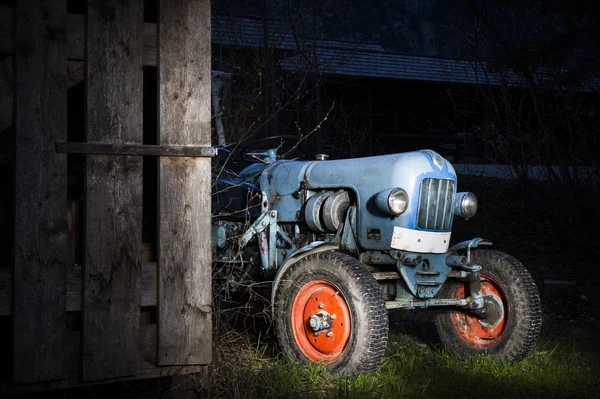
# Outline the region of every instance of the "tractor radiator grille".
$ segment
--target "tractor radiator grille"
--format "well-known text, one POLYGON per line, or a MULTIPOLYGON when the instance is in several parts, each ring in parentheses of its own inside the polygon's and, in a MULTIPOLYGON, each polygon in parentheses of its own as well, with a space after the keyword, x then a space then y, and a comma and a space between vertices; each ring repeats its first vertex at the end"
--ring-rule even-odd
POLYGON ((419 205, 417 217, 417 227, 429 230, 449 230, 451 222, 454 205, 454 180, 427 178, 422 181, 420 190, 419 201, 419 205))

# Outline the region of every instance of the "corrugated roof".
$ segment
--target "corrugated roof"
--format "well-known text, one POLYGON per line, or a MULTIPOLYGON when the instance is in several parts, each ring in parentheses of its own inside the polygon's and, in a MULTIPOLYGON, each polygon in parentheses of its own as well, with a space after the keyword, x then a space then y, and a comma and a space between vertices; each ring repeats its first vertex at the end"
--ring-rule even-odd
MULTIPOLYGON (((389 53, 384 51, 352 50, 333 48, 319 48, 315 50, 319 72, 332 75, 394 79, 420 81, 496 85, 502 82, 512 86, 524 85, 521 75, 510 70, 499 73, 489 72, 493 69, 484 62, 480 62, 432 57, 389 53)), ((294 71, 314 67, 306 64, 306 59, 301 56, 294 56, 280 61, 279 65, 283 70, 294 71)), ((584 90, 598 90, 600 86, 600 76, 589 78, 585 84, 584 90)), ((552 71, 540 69, 534 79, 541 81, 552 77, 552 71)))
MULTIPOLYGON (((217 15, 212 18, 212 39, 213 43, 246 47, 263 47, 263 37, 264 28, 262 19, 253 18, 221 16, 217 15)), ((286 50, 297 50, 306 47, 327 47, 343 49, 357 49, 373 51, 383 51, 382 47, 376 44, 338 41, 305 37, 298 33, 294 35, 289 22, 281 20, 270 20, 267 26, 268 43, 270 48, 286 50)))
MULTIPOLYGON (((307 64, 314 53, 319 72, 331 75, 393 79, 471 84, 485 84, 498 85, 503 81, 510 85, 522 85, 520 74, 508 71, 502 74, 490 73, 491 68, 484 62, 479 62, 414 55, 399 54, 387 52, 378 44, 347 42, 294 36, 288 21, 270 20, 267 27, 269 47, 283 50, 300 51, 304 48, 315 49, 311 56, 297 55, 282 60, 278 63, 283 70, 292 71, 314 69, 314 65, 307 64)), ((248 47, 263 47, 263 20, 255 18, 217 16, 212 19, 212 43, 248 47)), ((600 90, 600 76, 596 75, 587 81, 583 90, 600 90)), ((535 77, 540 80, 548 79, 553 74, 542 71, 535 77)))
MULTIPOLYGON (((316 52, 319 71, 326 74, 408 80, 461 83, 484 83, 499 84, 498 76, 487 74, 485 64, 461 60, 388 53, 383 51, 379 52, 370 51, 344 50, 328 48, 318 48, 316 52)), ((280 65, 282 69, 291 71, 306 68, 305 59, 299 56, 294 56, 281 61, 280 65)), ((517 84, 517 74, 510 73, 505 77, 510 83, 517 84)))

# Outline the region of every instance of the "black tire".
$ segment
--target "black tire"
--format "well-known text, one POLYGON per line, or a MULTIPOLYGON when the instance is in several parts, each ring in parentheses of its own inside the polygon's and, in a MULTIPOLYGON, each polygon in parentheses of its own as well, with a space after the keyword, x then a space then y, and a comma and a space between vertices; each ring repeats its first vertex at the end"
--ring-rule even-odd
POLYGON ((282 277, 275 299, 275 325, 278 342, 281 350, 299 362, 318 362, 327 364, 328 370, 332 372, 354 375, 375 370, 379 365, 386 349, 388 334, 388 317, 383 298, 376 281, 370 272, 357 260, 351 256, 336 252, 324 252, 308 256, 290 267, 282 277), (307 321, 306 314, 312 314, 319 309, 340 313, 333 321, 330 331, 333 337, 327 338, 327 331, 320 332, 318 336, 313 336, 307 321), (325 347, 329 339, 338 341, 331 341, 332 348, 325 347), (316 309, 317 303, 322 303, 324 307, 316 309), (344 327, 343 320, 349 321, 344 327))
MULTIPOLYGON (((481 266, 482 292, 486 292, 492 297, 501 297, 503 316, 495 318, 494 323, 482 323, 470 312, 458 309, 441 310, 436 316, 436 327, 441 341, 448 352, 459 357, 477 355, 485 352, 496 356, 506 361, 517 361, 523 359, 534 345, 541 330, 542 318, 539 292, 531 276, 522 263, 506 253, 490 250, 478 250, 472 250, 472 262, 481 266)), ((437 295, 444 298, 461 297, 468 294, 468 284, 448 280, 437 295)))

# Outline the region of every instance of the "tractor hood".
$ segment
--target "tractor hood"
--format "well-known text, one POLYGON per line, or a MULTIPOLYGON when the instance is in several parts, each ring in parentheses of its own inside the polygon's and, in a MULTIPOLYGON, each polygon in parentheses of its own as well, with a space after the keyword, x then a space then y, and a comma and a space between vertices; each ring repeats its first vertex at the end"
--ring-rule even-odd
MULTIPOLYGON (((452 165, 431 149, 413 152, 354 159, 315 161, 278 161, 265 168, 260 179, 261 190, 268 196, 269 208, 278 210, 278 219, 283 222, 303 221, 303 207, 309 196, 324 189, 330 190, 347 189, 352 195, 357 206, 357 221, 359 242, 363 248, 377 250, 389 249, 392 238, 398 228, 436 232, 440 231, 449 232, 451 228, 452 214, 443 215, 449 219, 441 223, 427 223, 427 217, 431 221, 439 211, 441 201, 453 201, 456 193, 456 174, 452 165), (378 193, 398 186, 408 192, 409 204, 407 209, 402 215, 394 216, 382 212, 375 204, 375 198, 378 193), (439 193, 438 185, 444 188, 444 193, 439 193), (428 209, 418 213, 420 207, 428 209)), ((443 209, 453 209, 453 203, 447 207, 443 209)))

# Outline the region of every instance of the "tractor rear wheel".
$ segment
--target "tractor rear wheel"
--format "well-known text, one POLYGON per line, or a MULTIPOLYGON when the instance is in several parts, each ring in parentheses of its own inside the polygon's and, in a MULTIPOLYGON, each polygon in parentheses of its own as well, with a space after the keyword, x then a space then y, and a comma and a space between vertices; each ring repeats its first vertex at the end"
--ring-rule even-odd
POLYGON ((357 260, 351 256, 336 252, 324 252, 307 256, 291 266, 281 278, 275 298, 275 323, 278 342, 283 352, 302 362, 326 363, 328 369, 333 372, 348 374, 357 374, 375 370, 380 363, 387 345, 388 333, 388 317, 383 298, 376 281, 370 272, 357 260))

